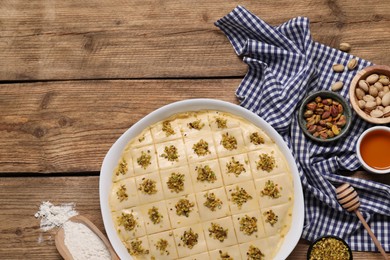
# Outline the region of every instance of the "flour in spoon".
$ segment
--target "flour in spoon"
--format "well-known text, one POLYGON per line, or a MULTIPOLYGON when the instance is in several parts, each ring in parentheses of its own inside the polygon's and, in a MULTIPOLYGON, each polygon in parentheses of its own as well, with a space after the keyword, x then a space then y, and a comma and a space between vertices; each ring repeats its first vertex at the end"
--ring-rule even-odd
POLYGON ((86 225, 79 223, 68 221, 63 224, 64 233, 65 237, 64 240, 65 244, 69 251, 72 255, 75 260, 86 260, 90 259, 99 260, 111 259, 110 254, 107 248, 100 238, 90 229, 86 225))

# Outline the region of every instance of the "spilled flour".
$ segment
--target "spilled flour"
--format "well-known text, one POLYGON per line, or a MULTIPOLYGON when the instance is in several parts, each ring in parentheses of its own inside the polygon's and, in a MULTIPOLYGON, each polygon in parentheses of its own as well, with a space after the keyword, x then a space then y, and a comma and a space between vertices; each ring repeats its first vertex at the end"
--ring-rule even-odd
POLYGON ((40 226, 41 230, 45 232, 54 228, 62 225, 70 218, 79 214, 74 208, 76 204, 72 203, 68 203, 57 206, 54 205, 48 201, 41 203, 38 213, 36 211, 35 217, 41 219, 40 226))

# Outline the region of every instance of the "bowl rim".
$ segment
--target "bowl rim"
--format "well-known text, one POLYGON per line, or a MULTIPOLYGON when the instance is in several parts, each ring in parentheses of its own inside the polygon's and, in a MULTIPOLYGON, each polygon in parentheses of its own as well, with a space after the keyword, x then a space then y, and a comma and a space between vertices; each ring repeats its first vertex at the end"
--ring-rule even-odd
POLYGON ((349 87, 349 99, 353 109, 359 117, 368 122, 375 124, 385 124, 390 123, 390 117, 384 118, 374 118, 368 115, 362 110, 358 107, 357 99, 355 94, 355 90, 357 86, 360 79, 376 72, 380 73, 385 74, 390 77, 390 66, 384 65, 373 65, 364 68, 356 73, 356 74, 352 80, 349 87))
POLYGON ((301 236, 303 230, 304 216, 304 202, 302 186, 297 165, 291 151, 288 147, 286 143, 276 130, 263 119, 249 110, 238 105, 228 102, 215 99, 190 99, 174 102, 159 108, 153 111, 137 122, 123 133, 115 142, 106 154, 101 167, 99 182, 99 195, 101 211, 103 222, 108 238, 117 254, 123 259, 132 259, 116 233, 110 211, 108 198, 112 183, 111 181, 112 173, 123 150, 126 144, 146 127, 172 115, 183 112, 205 110, 218 110, 230 113, 244 118, 250 122, 258 126, 273 139, 286 159, 287 163, 291 170, 294 188, 294 204, 292 212, 292 223, 290 229, 285 236, 284 240, 277 253, 274 259, 286 259, 296 246, 301 236))
POLYGON ((356 146, 356 153, 359 160, 363 167, 364 168, 370 172, 377 174, 385 174, 390 173, 390 167, 386 169, 382 170, 379 170, 374 168, 370 166, 364 161, 360 152, 360 149, 361 143, 363 139, 367 134, 377 130, 384 130, 390 132, 390 128, 386 126, 373 126, 373 127, 366 129, 359 137, 356 146))
POLYGON ((352 112, 350 107, 346 99, 339 94, 332 91, 326 90, 318 90, 320 91, 315 91, 308 93, 306 97, 303 100, 300 106, 298 114, 298 122, 304 134, 312 140, 317 142, 324 143, 329 143, 337 140, 341 138, 346 135, 349 130, 351 126, 351 118, 352 112), (305 120, 303 116, 304 111, 306 104, 317 96, 322 96, 320 95, 325 95, 333 97, 339 102, 342 103, 344 111, 343 113, 346 117, 346 125, 342 128, 342 132, 338 135, 332 138, 327 139, 323 139, 317 138, 308 132, 304 123, 305 120))
POLYGON ((315 239, 310 245, 307 252, 307 260, 310 260, 310 254, 314 245, 322 239, 325 238, 333 238, 338 240, 342 242, 346 246, 348 250, 350 255, 350 259, 348 260, 352 260, 353 258, 352 250, 351 249, 348 243, 342 238, 338 236, 334 235, 324 235, 315 239))

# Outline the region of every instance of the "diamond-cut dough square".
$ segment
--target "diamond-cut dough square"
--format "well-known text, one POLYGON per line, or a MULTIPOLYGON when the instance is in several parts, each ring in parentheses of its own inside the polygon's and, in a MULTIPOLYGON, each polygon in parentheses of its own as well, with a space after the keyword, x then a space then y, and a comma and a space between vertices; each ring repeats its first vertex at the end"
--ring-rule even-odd
POLYGON ((277 249, 270 252, 270 258, 267 259, 274 259, 275 255, 279 252, 279 249, 285 240, 284 239, 284 235, 283 237, 279 235, 275 235, 267 238, 268 243, 270 246, 271 244, 273 249, 277 249))
POLYGON ((258 202, 255 187, 252 180, 250 181, 244 182, 227 186, 225 188, 228 198, 229 206, 232 213, 233 214, 245 212, 253 210, 258 209, 258 202), (237 191, 237 186, 239 189, 239 191, 242 187, 252 198, 253 199, 248 199, 247 202, 243 203, 241 207, 237 206, 239 205, 233 201, 232 197, 232 193, 236 193, 237 191))
POLYGON ((230 156, 222 158, 219 159, 221 171, 221 173, 225 185, 228 185, 236 183, 245 181, 253 179, 252 178, 251 167, 250 167, 248 158, 247 154, 240 154, 238 155, 230 156), (238 161, 238 162, 243 165, 243 166, 245 170, 241 172, 237 177, 234 173, 228 172, 228 168, 227 166, 230 162, 234 161, 238 161))
POLYGON ((206 113, 205 113, 195 116, 190 116, 186 118, 182 118, 178 119, 178 123, 183 134, 184 139, 185 138, 192 138, 197 136, 206 134, 210 132, 210 128, 208 120, 208 117, 206 113), (198 119, 201 126, 203 123, 203 127, 200 129, 190 128, 189 124, 198 121, 198 119))
POLYGON ((148 238, 145 236, 140 238, 129 240, 131 241, 126 241, 125 246, 129 249, 131 246, 131 242, 134 241, 140 241, 142 242, 141 245, 144 250, 149 250, 149 254, 137 255, 136 259, 138 260, 139 259, 143 260, 144 259, 150 259, 150 252, 149 247, 150 249, 148 238))
POLYGON ((124 242, 125 241, 138 237, 140 237, 146 235, 146 232, 144 224, 143 217, 138 207, 136 207, 129 209, 125 209, 114 213, 113 215, 113 219, 114 225, 117 231, 117 232, 124 242), (126 230, 124 226, 119 223, 120 222, 120 218, 123 214, 132 214, 136 222, 136 227, 132 230, 126 230))
POLYGON ((175 120, 166 120, 169 121, 174 132, 174 134, 168 135, 167 134, 166 132, 162 130, 163 128, 163 123, 165 120, 156 124, 151 127, 151 132, 155 143, 158 143, 167 141, 181 138, 182 137, 181 134, 180 128, 177 121, 175 120))
POLYGON ((284 235, 286 234, 288 229, 288 225, 285 223, 290 223, 291 221, 292 213, 291 208, 289 204, 281 204, 283 205, 279 205, 267 208, 262 209, 261 211, 263 215, 264 221, 264 226, 267 236, 272 236, 277 234, 284 235), (272 225, 268 222, 266 221, 267 217, 266 213, 268 211, 271 210, 275 213, 278 218, 277 222, 276 223, 272 225))
POLYGON ((266 145, 270 145, 274 144, 274 141, 260 129, 253 126, 249 126, 249 125, 244 128, 242 128, 243 138, 244 138, 244 142, 248 150, 256 150, 260 149, 266 145), (260 137, 263 139, 264 143, 258 144, 251 142, 250 137, 252 133, 258 133, 259 137, 260 137))
POLYGON ((201 224, 195 224, 193 225, 184 227, 173 230, 175 240, 179 257, 185 257, 187 256, 201 253, 207 250, 207 247, 203 232, 203 230, 201 224), (194 233, 198 234, 198 242, 190 249, 189 247, 185 246, 181 238, 183 235, 185 231, 189 232, 191 228, 194 233))
POLYGON ((248 153, 248 155, 252 172, 253 176, 253 178, 257 179, 258 178, 262 178, 273 175, 288 171, 285 160, 284 161, 283 157, 276 146, 277 145, 272 145, 274 146, 265 146, 263 147, 259 150, 248 153), (270 171, 269 172, 261 169, 260 167, 258 170, 257 164, 259 160, 259 156, 263 154, 266 154, 273 157, 275 160, 275 167, 270 171))
POLYGON ((206 135, 202 135, 195 138, 189 139, 184 139, 187 154, 188 158, 188 162, 191 163, 208 160, 217 158, 215 147, 211 133, 206 135), (197 155, 194 150, 193 146, 201 141, 202 140, 208 143, 208 151, 211 152, 204 155, 197 155))
POLYGON ((164 200, 138 207, 140 208, 140 212, 142 213, 144 222, 145 222, 145 226, 147 234, 151 234, 171 229, 171 225, 170 222, 166 205, 164 200), (158 211, 162 216, 160 223, 155 224, 151 221, 149 213, 149 210, 153 208, 153 207, 157 207, 158 211))
POLYGON ((110 198, 110 203, 111 209, 115 211, 130 207, 135 206, 139 204, 139 200, 137 192, 137 187, 134 178, 129 178, 117 182, 113 184, 111 191, 110 198), (125 190, 125 194, 127 194, 127 198, 121 201, 118 197, 118 196, 117 192, 123 187, 125 190))
POLYGON ((257 196, 259 197, 260 208, 265 208, 285 203, 289 202, 293 197, 291 183, 290 179, 288 175, 289 174, 280 174, 278 175, 269 177, 255 180, 255 184, 257 196), (265 187, 268 180, 270 180, 274 182, 274 184, 278 184, 279 189, 281 197, 277 198, 273 198, 269 196, 265 195, 262 195, 261 192, 265 187))
POLYGON ((187 160, 185 152, 185 148, 184 143, 182 139, 177 139, 179 140, 175 140, 167 142, 156 144, 157 156, 158 154, 157 158, 160 169, 164 169, 177 167, 182 165, 187 164, 187 160), (168 155, 165 153, 165 149, 167 146, 168 150, 171 146, 173 146, 177 149, 177 153, 178 157, 177 160, 169 160, 168 158, 164 158, 163 155, 168 155))
POLYGON ((217 149, 217 153, 219 157, 222 157, 229 156, 241 153, 245 151, 245 147, 243 139, 242 132, 240 128, 231 128, 233 129, 224 130, 213 134, 214 141, 216 145, 217 149), (237 147, 234 149, 230 149, 232 150, 226 149, 223 145, 223 135, 226 135, 230 137, 234 137, 237 143, 237 147))
POLYGON ((252 240, 261 238, 265 237, 265 233, 263 223, 263 219, 259 210, 255 210, 250 212, 233 215, 232 217, 237 238, 238 242, 241 243, 247 242, 252 240), (250 217, 250 218, 255 217, 257 220, 257 232, 253 232, 252 234, 246 234, 242 231, 240 229, 240 219, 246 216, 246 215, 250 217))
POLYGON ((231 218, 230 216, 228 217, 222 218, 209 221, 203 223, 203 228, 205 235, 207 246, 209 250, 212 250, 233 245, 237 243, 235 232, 233 227, 233 223, 231 218), (209 228, 211 228, 212 224, 212 223, 220 225, 225 231, 227 228, 227 238, 224 239, 224 241, 220 241, 217 239, 210 236, 209 228))
POLYGON ((209 255, 208 252, 204 252, 204 253, 193 255, 187 257, 179 258, 182 260, 216 260, 211 258, 210 257, 209 255))
POLYGON ((140 147, 153 144, 153 140, 150 129, 146 129, 136 137, 133 140, 129 145, 132 145, 133 149, 135 147, 140 147))
POLYGON ((267 239, 259 239, 253 241, 242 244, 239 245, 242 259, 248 259, 248 258, 247 254, 251 245, 258 248, 263 253, 264 257, 260 259, 269 260, 273 259, 272 252, 270 248, 273 248, 273 244, 271 247, 268 243, 267 239))
POLYGON ((200 217, 202 221, 203 221, 224 217, 230 215, 230 211, 227 197, 225 191, 224 186, 219 188, 207 191, 196 193, 196 198, 199 210, 200 217), (206 197, 204 196, 208 193, 214 193, 216 198, 216 199, 220 199, 222 203, 221 208, 216 207, 214 212, 203 204, 206 202, 206 197))
POLYGON ((135 175, 140 175, 159 170, 158 169, 156 151, 153 144, 145 147, 136 148, 132 150, 132 158, 134 171, 135 175), (145 167, 145 168, 139 164, 137 160, 142 157, 142 152, 143 152, 147 155, 151 155, 150 164, 145 167))
POLYGON ((223 260, 220 256, 221 252, 222 254, 226 253, 233 259, 241 259, 241 254, 238 245, 234 245, 229 247, 217 249, 209 252, 210 256, 211 259, 216 260, 223 260))
POLYGON ((135 176, 134 175, 134 172, 132 159, 131 156, 131 152, 127 151, 125 151, 122 156, 118 163, 118 164, 117 168, 116 166, 113 173, 113 179, 112 177, 113 182, 117 182, 117 181, 131 177, 135 176), (119 165, 119 164, 123 163, 124 162, 126 163, 127 171, 123 174, 118 172, 119 165))
POLYGON ((222 112, 216 111, 211 111, 208 116, 209 118, 210 127, 213 131, 217 131, 224 130, 240 126, 239 121, 234 119, 230 116, 222 112), (222 118, 220 119, 226 120, 226 128, 219 128, 217 122, 217 118, 222 118))
POLYGON ((172 227, 175 228, 186 226, 196 223, 200 223, 200 218, 195 196, 194 194, 184 196, 167 200, 166 201, 168 212, 171 222, 172 227), (191 202, 194 203, 194 206, 190 212, 188 217, 181 215, 177 215, 175 205, 182 199, 187 199, 191 202))
POLYGON ((223 186, 223 182, 221 174, 218 160, 212 160, 210 161, 206 161, 198 163, 191 164, 189 165, 191 178, 192 178, 192 181, 195 192, 202 191, 219 187, 223 186), (214 182, 210 182, 206 180, 204 181, 198 180, 198 171, 199 167, 204 168, 202 167, 209 166, 212 172, 213 171, 214 172, 216 176, 216 180, 214 182))
POLYGON ((160 172, 160 175, 165 198, 169 199, 170 198, 179 197, 184 195, 193 193, 193 188, 188 166, 186 165, 177 168, 164 170, 160 172), (168 184, 167 183, 172 174, 173 173, 184 174, 184 189, 178 193, 168 188, 168 184))
POLYGON ((154 256, 157 259, 167 260, 176 258, 178 257, 177 253, 174 239, 172 231, 165 231, 167 232, 156 233, 158 234, 149 235, 148 238, 150 247, 150 256, 154 256), (165 239, 168 243, 168 245, 165 251, 161 252, 160 251, 160 250, 156 248, 156 246, 157 242, 161 239, 165 239))
POLYGON ((161 183, 160 177, 158 172, 154 172, 154 173, 145 174, 145 175, 138 176, 135 178, 136 182, 138 196, 141 203, 149 203, 157 201, 164 199, 161 183), (154 181, 156 185, 156 188, 157 192, 153 194, 148 194, 141 190, 140 189, 142 183, 148 179, 154 181))

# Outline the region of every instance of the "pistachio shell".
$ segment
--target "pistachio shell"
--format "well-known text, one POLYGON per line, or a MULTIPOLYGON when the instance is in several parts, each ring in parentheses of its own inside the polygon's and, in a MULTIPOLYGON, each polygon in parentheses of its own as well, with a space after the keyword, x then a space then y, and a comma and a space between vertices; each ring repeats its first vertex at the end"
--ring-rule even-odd
POLYGON ((378 81, 378 82, 375 83, 374 86, 378 91, 382 91, 383 89, 383 84, 382 83, 378 81))
POLYGON ((390 106, 387 106, 383 109, 384 117, 386 117, 390 116, 390 106))
POLYGON ((340 64, 334 64, 332 67, 333 71, 336 72, 343 72, 344 70, 344 65, 340 64))
POLYGON ((390 87, 388 86, 384 86, 383 91, 386 93, 390 91, 390 87))
POLYGON ((348 71, 349 70, 354 70, 356 67, 358 63, 357 59, 354 58, 350 60, 349 61, 347 64, 348 71))
POLYGON ((343 82, 342 81, 339 81, 335 82, 333 85, 332 83, 331 90, 333 91, 337 91, 341 89, 342 89, 343 85, 343 82))
POLYGON ((381 111, 377 109, 374 110, 373 109, 370 113, 370 116, 375 118, 379 118, 382 117, 384 113, 381 111))
POLYGON ((383 91, 379 91, 378 93, 378 97, 383 98, 383 97, 385 94, 385 92, 383 91))
POLYGON ((368 92, 369 88, 369 87, 368 83, 364 80, 359 80, 358 85, 363 91, 368 92))
POLYGON ((348 43, 342 42, 344 43, 340 43, 339 48, 339 50, 346 52, 349 52, 351 49, 351 45, 348 43))
POLYGON ((380 78, 379 81, 381 84, 385 85, 389 85, 390 83, 390 82, 389 78, 385 76, 385 77, 380 78))
POLYGON ((363 95, 363 100, 367 101, 365 102, 371 101, 375 101, 375 98, 373 96, 369 95, 365 95, 364 97, 363 95))
POLYGON ((372 86, 370 86, 369 89, 369 94, 373 97, 377 97, 378 93, 378 89, 376 87, 372 86))
POLYGON ((362 89, 358 88, 356 88, 355 91, 356 96, 358 100, 362 100, 365 94, 365 93, 362 89))
POLYGON ((390 92, 388 92, 383 96, 382 101, 382 105, 385 107, 390 105, 390 92))
POLYGON ((381 105, 382 101, 380 97, 378 96, 377 96, 375 101, 376 101, 377 106, 381 105))
POLYGON ((379 105, 375 108, 382 111, 384 110, 384 107, 380 105, 379 105))
POLYGON ((358 103, 358 105, 360 109, 364 109, 365 107, 366 102, 363 100, 359 100, 358 103))
POLYGON ((371 74, 371 75, 367 77, 366 81, 368 82, 366 83, 373 84, 378 81, 379 77, 379 75, 377 74, 371 74))
POLYGON ((369 110, 373 110, 377 105, 375 101, 368 101, 367 103, 366 101, 365 108, 369 110))

